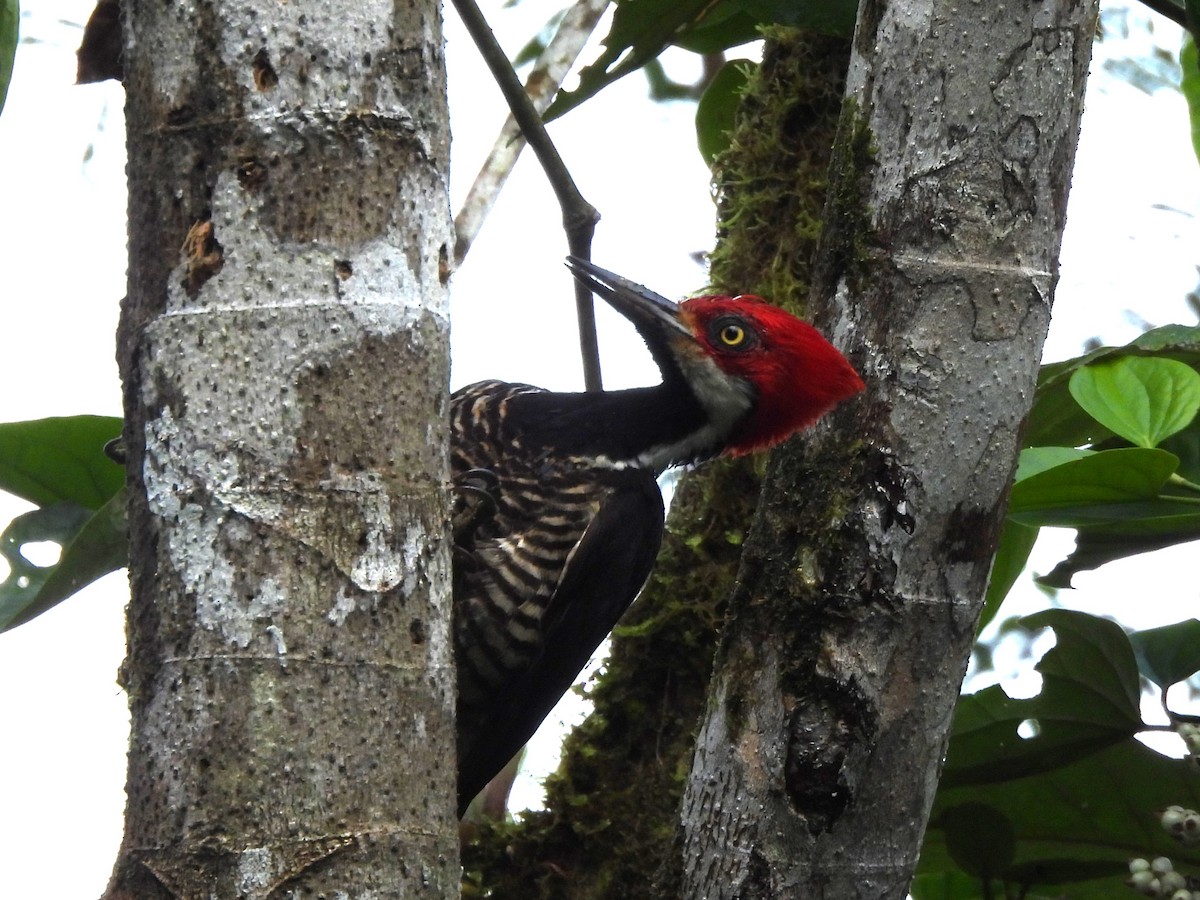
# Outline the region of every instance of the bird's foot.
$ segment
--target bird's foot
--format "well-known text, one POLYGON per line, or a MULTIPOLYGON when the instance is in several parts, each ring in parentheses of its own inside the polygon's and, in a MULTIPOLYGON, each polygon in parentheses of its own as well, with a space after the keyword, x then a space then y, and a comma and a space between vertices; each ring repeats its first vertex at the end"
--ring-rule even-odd
POLYGON ((474 532, 480 523, 494 516, 498 507, 500 481, 494 473, 486 469, 470 469, 454 481, 455 496, 451 520, 454 543, 462 548, 470 546, 474 532))

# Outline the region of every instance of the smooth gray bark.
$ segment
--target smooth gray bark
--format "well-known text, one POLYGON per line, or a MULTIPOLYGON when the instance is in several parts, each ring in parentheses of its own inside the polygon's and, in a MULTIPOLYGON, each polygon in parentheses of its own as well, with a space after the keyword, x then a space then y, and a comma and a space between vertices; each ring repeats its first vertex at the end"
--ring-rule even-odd
POLYGON ((446 183, 449 138, 439 11, 437 3, 132 3, 125 3, 130 195, 130 274, 120 338, 129 462, 132 597, 125 679, 133 717, 125 837, 107 897, 457 897, 459 871, 454 815, 453 668, 449 635, 449 542, 446 534, 447 258, 452 243, 446 183))
POLYGON ((1030 406, 1057 273, 1057 258, 1096 14, 1094 2, 963 3, 956 0, 866 2, 860 12, 814 303, 817 319, 864 374, 868 390, 773 460, 754 528, 747 545, 682 811, 682 894, 689 898, 903 898, 915 866, 1003 515, 1023 420, 1030 406))

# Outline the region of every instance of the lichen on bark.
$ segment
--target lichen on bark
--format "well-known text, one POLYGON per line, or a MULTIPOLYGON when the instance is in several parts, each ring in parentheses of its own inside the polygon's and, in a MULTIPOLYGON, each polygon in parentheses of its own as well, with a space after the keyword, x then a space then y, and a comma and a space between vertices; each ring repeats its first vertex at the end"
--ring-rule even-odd
POLYGON ((208 897, 458 895, 452 771, 443 764, 454 737, 447 502, 448 301, 442 270, 452 231, 446 185, 450 138, 437 4, 255 4, 221 0, 192 7, 130 0, 123 7, 130 189, 129 292, 122 308, 118 355, 124 385, 130 556, 129 655, 121 673, 129 690, 131 729, 124 839, 106 898, 208 897))

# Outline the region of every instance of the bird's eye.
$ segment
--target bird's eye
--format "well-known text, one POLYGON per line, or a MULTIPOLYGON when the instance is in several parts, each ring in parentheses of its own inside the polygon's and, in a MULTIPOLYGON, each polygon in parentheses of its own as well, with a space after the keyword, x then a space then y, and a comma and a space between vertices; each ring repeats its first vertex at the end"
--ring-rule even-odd
POLYGON ((752 328, 740 317, 726 315, 718 317, 710 323, 708 330, 709 339, 714 348, 723 350, 746 351, 755 346, 757 336, 752 328))
POLYGON ((744 343, 746 336, 744 328, 739 325, 730 323, 723 326, 719 332, 719 338, 723 344, 729 347, 736 347, 744 343))

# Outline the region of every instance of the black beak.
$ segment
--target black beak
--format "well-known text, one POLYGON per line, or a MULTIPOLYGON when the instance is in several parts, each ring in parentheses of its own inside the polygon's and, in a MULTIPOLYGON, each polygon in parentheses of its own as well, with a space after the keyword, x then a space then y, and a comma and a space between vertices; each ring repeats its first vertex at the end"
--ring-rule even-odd
POLYGON ((632 322, 646 341, 657 360, 659 348, 666 349, 666 341, 676 335, 694 339, 688 327, 680 318, 678 304, 642 286, 575 256, 568 256, 566 264, 576 279, 632 322))

